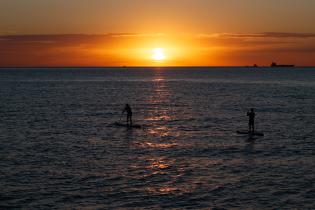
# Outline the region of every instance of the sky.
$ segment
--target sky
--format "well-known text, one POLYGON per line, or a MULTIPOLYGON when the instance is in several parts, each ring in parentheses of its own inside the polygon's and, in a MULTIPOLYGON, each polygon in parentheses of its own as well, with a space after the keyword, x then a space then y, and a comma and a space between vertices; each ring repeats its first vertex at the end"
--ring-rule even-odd
POLYGON ((66 0, 0 0, 0 66, 239 66, 256 64, 261 65, 269 65, 274 61, 280 63, 292 63, 303 66, 315 66, 315 0, 159 0, 66 0), (157 52, 163 56, 156 56, 157 52))

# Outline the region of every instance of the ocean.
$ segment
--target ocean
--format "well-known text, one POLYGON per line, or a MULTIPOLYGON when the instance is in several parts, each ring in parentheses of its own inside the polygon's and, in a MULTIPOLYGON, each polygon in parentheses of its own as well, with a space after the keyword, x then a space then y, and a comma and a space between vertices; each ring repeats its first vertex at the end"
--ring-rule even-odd
POLYGON ((127 68, 0 68, 0 209, 214 209, 315 209, 315 68, 184 68, 127 68), (252 138, 237 134, 236 130, 246 130, 248 126, 247 110, 254 107, 256 114, 256 130, 264 132, 264 136, 252 138), (134 123, 143 126, 139 129, 115 126, 115 122, 125 122, 125 117, 120 115, 127 102, 132 107, 134 123))

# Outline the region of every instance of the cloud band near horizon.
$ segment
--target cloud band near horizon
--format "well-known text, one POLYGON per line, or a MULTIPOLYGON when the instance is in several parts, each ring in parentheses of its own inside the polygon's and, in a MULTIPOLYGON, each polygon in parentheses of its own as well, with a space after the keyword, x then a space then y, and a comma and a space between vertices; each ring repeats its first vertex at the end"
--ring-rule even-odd
POLYGON ((276 61, 280 63, 293 63, 302 66, 315 66, 315 33, 298 33, 264 32, 266 33, 246 34, 234 34, 230 33, 208 34, 177 34, 179 35, 159 34, 123 33, 115 33, 90 35, 80 34, 62 34, 56 35, 52 34, 42 35, 4 35, 0 36, 0 67, 55 66, 152 66, 157 65, 150 58, 150 50, 155 47, 164 47, 170 54, 169 59, 158 65, 175 66, 236 66, 251 65, 255 63, 259 65, 269 65, 272 61, 276 61))

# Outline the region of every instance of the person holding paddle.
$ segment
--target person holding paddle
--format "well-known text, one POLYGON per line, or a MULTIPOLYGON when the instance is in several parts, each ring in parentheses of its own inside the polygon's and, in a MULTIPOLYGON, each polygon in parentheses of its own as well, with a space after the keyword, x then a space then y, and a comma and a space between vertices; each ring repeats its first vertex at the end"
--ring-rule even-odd
POLYGON ((255 108, 251 108, 247 113, 248 119, 249 117, 248 126, 248 130, 236 130, 237 134, 240 134, 249 135, 249 140, 253 140, 257 138, 253 138, 253 136, 264 136, 264 133, 262 132, 256 131, 255 128, 255 114, 256 116, 254 109, 255 108))
POLYGON ((249 125, 248 123, 249 127, 249 131, 250 133, 254 133, 255 131, 254 118, 255 120, 255 113, 253 108, 251 108, 249 113, 248 111, 247 114, 248 118, 249 116, 249 125))
POLYGON ((132 126, 132 111, 130 106, 128 105, 130 104, 126 104, 124 110, 122 112, 122 116, 125 112, 127 113, 127 117, 126 122, 127 122, 127 126, 132 126))

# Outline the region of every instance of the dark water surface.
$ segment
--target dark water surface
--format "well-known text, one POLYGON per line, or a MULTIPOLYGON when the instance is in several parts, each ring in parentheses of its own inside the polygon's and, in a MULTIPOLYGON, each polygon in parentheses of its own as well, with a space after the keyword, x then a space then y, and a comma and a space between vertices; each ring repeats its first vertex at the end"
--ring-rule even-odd
POLYGON ((314 209, 315 205, 315 68, 276 69, 266 68, 122 68, 108 69, 0 69, 0 209, 35 209, 133 209, 137 208, 204 209, 314 209), (263 131, 266 135, 249 142, 248 137, 237 135, 234 131, 247 128, 246 110, 251 107, 256 108, 258 130, 263 131), (130 129, 115 126, 114 122, 119 121, 122 108, 127 101, 132 105, 135 123, 143 125, 143 129, 130 129))

